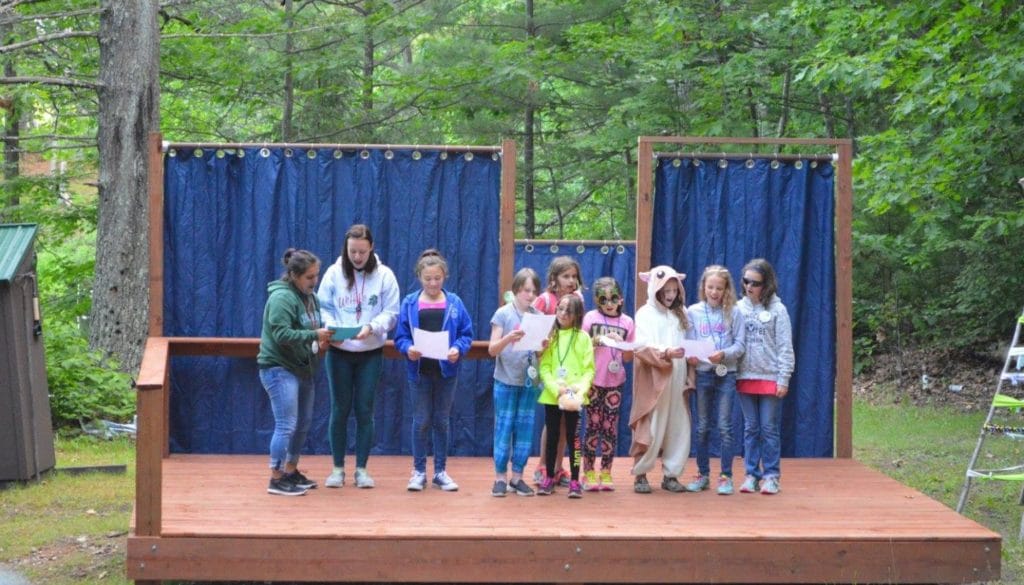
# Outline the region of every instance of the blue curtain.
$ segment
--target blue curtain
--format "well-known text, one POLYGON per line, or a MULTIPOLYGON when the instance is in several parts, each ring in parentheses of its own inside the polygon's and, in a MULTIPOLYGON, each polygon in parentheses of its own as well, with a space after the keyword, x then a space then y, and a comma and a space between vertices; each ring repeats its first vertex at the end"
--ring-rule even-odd
MULTIPOLYGON (((414 261, 425 247, 438 247, 447 257, 451 273, 446 285, 464 299, 476 325, 475 339, 489 338, 489 321, 498 301, 498 232, 501 166, 497 155, 401 150, 292 149, 277 147, 225 150, 203 149, 169 152, 165 159, 164 262, 164 333, 169 336, 259 337, 267 283, 282 274, 281 256, 288 247, 309 249, 321 258, 324 269, 337 258, 348 226, 366 222, 374 233, 377 254, 396 274, 403 294, 420 288, 413 274, 414 261)), ((266 453, 273 425, 268 401, 259 381, 255 360, 202 357, 173 358, 170 430, 172 451, 204 453, 266 453)), ((453 454, 489 455, 492 420, 490 401, 493 363, 467 360, 460 373, 458 398, 452 410, 453 454), (487 435, 486 446, 477 440, 487 435)), ((389 359, 377 400, 375 453, 409 453, 411 417, 403 365, 389 359)), ((322 371, 317 386, 316 415, 307 446, 312 453, 329 453, 326 431, 330 397, 322 371)))
MULTIPOLYGON (((687 274, 686 287, 688 303, 696 302, 701 271, 709 264, 724 264, 738 282, 745 262, 761 256, 773 264, 779 277, 779 294, 791 316, 797 365, 783 409, 782 430, 782 456, 821 457, 833 455, 835 347, 834 168, 831 164, 805 161, 786 162, 770 160, 734 161, 704 161, 688 158, 660 158, 656 171, 651 265, 668 264, 687 274)), ((734 413, 735 445, 742 445, 742 417, 737 404, 734 413)), ((716 430, 711 433, 717 451, 716 430)))

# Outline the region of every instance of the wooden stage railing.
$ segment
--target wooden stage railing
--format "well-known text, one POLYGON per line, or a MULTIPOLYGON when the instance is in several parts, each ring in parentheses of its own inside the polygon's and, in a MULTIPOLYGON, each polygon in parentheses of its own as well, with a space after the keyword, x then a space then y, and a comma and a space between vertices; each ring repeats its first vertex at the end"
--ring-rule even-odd
MULTIPOLYGON (((162 458, 169 456, 169 391, 170 359, 174 356, 211 356, 255 359, 259 346, 259 338, 211 338, 151 337, 147 340, 136 384, 138 424, 137 433, 135 534, 139 536, 159 536, 161 532, 162 478, 162 458)), ((474 341, 466 359, 491 359, 487 351, 488 341, 474 341)), ((384 357, 393 358, 402 357, 389 340, 384 347, 384 357)))

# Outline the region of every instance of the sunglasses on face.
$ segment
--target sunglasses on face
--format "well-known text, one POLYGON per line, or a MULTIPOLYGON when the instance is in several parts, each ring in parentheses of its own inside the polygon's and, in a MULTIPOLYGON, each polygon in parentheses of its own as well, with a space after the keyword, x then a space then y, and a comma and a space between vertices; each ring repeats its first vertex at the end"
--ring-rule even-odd
POLYGON ((759 281, 743 278, 742 281, 744 285, 756 288, 762 287, 764 283, 763 281, 759 281))
POLYGON ((609 303, 613 304, 617 304, 623 299, 618 295, 613 295, 609 297, 603 296, 598 296, 597 301, 599 305, 609 304, 609 303))

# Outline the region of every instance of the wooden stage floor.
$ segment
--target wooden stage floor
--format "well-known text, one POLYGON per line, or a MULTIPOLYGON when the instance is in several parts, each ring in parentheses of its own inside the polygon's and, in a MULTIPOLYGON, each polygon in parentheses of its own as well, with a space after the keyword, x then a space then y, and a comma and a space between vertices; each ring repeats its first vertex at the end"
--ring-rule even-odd
MULTIPOLYGON (((660 490, 660 472, 650 473, 654 494, 633 494, 627 458, 617 459, 616 492, 586 493, 581 500, 568 500, 564 487, 551 497, 491 497, 492 465, 490 458, 449 458, 448 471, 461 487, 451 494, 432 488, 418 494, 405 489, 411 466, 410 457, 371 457, 369 469, 378 486, 362 491, 349 484, 341 489, 316 488, 303 497, 270 496, 266 492, 266 456, 175 455, 163 460, 162 536, 128 538, 128 576, 133 579, 398 582, 791 583, 971 583, 999 579, 1001 537, 929 498, 851 459, 784 459, 782 492, 775 496, 737 493, 726 498, 711 492, 674 494, 660 490)), ((329 456, 304 457, 299 468, 321 483, 331 468, 329 456)), ((737 478, 742 481, 742 463, 736 459, 737 478)), ((686 474, 696 470, 691 459, 686 474)))

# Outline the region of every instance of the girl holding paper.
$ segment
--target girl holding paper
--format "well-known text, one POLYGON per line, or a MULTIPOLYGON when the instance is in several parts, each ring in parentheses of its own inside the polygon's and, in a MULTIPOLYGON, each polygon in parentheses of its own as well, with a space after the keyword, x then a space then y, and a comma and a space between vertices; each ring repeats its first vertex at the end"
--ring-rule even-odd
POLYGON ((376 484, 366 469, 373 438, 374 398, 382 370, 384 344, 388 333, 396 324, 400 295, 397 281, 392 271, 381 263, 375 252, 372 234, 366 225, 355 224, 347 230, 342 251, 337 261, 327 269, 317 293, 326 325, 332 328, 359 328, 354 337, 338 341, 334 336, 326 359, 326 371, 331 393, 331 413, 329 423, 329 436, 333 460, 333 470, 325 482, 326 487, 339 488, 344 485, 348 418, 354 407, 356 420, 356 456, 355 485, 359 488, 372 488, 376 484))
POLYGON ((744 353, 745 333, 743 317, 737 306, 736 294, 731 274, 725 266, 713 265, 704 269, 699 288, 700 301, 688 308, 688 317, 693 324, 696 339, 713 342, 715 350, 704 363, 693 357, 687 358, 688 364, 696 369, 697 455, 698 476, 686 486, 688 491, 697 492, 708 489, 710 482, 709 438, 712 414, 716 417, 720 446, 720 475, 717 481, 716 491, 720 496, 733 494, 732 464, 734 456, 732 427, 733 405, 736 393, 736 372, 738 359, 744 353))
POLYGON ((788 392, 789 380, 795 364, 789 315, 777 293, 777 279, 773 267, 765 259, 753 259, 745 265, 743 271, 744 297, 738 302, 746 324, 746 351, 739 364, 737 388, 744 417, 744 458, 746 477, 740 489, 744 494, 759 491, 767 496, 779 493, 781 444, 780 429, 782 401, 788 392))
POLYGON ((432 438, 434 458, 433 485, 445 491, 456 491, 459 487, 446 472, 446 466, 449 438, 449 418, 456 388, 460 358, 471 348, 473 333, 471 318, 462 300, 454 293, 442 288, 449 272, 446 261, 437 249, 429 249, 421 253, 414 270, 423 288, 408 295, 402 300, 394 342, 397 350, 408 358, 407 371, 413 406, 412 452, 414 468, 407 487, 408 491, 422 491, 426 485, 426 461, 428 449, 428 440, 432 438), (432 353, 431 348, 418 348, 414 339, 419 336, 416 331, 447 332, 447 343, 441 354, 426 358, 423 352, 432 353))
POLYGON ((583 490, 588 491, 613 491, 614 487, 611 471, 617 445, 620 410, 626 378, 625 363, 633 361, 633 352, 609 347, 606 342, 634 342, 635 330, 633 319, 623 313, 624 299, 618 282, 612 277, 601 277, 593 283, 593 298, 597 308, 585 314, 582 329, 589 334, 594 343, 595 376, 589 405, 586 412, 586 430, 583 445, 583 490), (601 453, 601 469, 599 477, 595 466, 599 444, 601 453))

